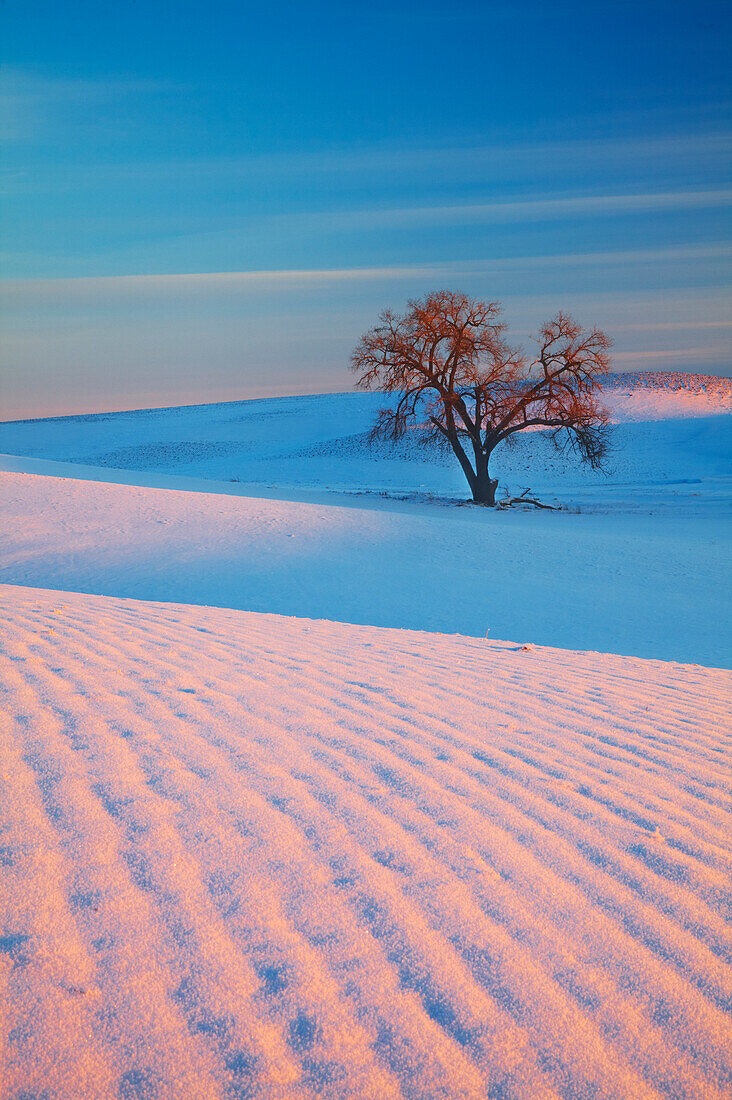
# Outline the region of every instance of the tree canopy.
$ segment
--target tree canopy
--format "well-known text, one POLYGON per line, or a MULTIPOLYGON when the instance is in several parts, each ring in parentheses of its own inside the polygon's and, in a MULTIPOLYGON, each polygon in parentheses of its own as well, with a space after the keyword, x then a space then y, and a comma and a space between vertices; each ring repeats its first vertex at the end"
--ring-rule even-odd
POLYGON ((470 299, 466 294, 443 290, 409 302, 403 316, 385 309, 376 325, 363 335, 350 359, 358 387, 394 394, 394 400, 379 411, 372 435, 398 440, 410 426, 420 426, 425 433, 448 443, 461 465, 476 503, 494 504, 497 481, 489 476, 489 459, 495 448, 518 432, 533 428, 545 429, 559 448, 570 447, 593 468, 602 468, 608 449, 608 417, 599 400, 602 376, 608 371, 610 340, 599 328, 585 329, 561 311, 539 330, 534 358, 507 344, 499 303, 470 299))

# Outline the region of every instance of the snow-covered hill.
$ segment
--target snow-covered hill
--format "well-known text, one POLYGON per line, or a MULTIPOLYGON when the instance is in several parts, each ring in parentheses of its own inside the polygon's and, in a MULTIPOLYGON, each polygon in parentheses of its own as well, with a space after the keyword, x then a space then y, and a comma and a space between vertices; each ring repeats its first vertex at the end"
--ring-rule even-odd
MULTIPOLYGON (((237 482, 252 491, 276 490, 300 493, 316 490, 464 500, 468 488, 452 455, 424 451, 416 432, 397 447, 370 445, 369 430, 382 395, 354 393, 275 399, 0 424, 0 452, 102 468, 237 482)), ((632 509, 697 507, 711 495, 729 492, 731 380, 703 376, 646 374, 609 376, 604 397, 616 423, 609 475, 584 470, 573 457, 558 456, 540 432, 518 436, 514 445, 495 452, 495 469, 503 484, 514 490, 527 485, 570 506, 632 509), (708 489, 700 499, 698 485, 708 489)))
POLYGON ((290 1100, 508 1098, 721 1100, 730 1090, 730 856, 729 675, 729 662, 729 381, 649 376, 612 378, 606 394, 617 424, 614 469, 602 479, 549 452, 536 432, 498 459, 503 479, 514 489, 527 484, 564 504, 556 513, 470 508, 454 463, 406 444, 397 452, 367 448, 366 435, 378 396, 330 395, 0 425, 0 752, 0 1095, 3 1100, 290 1100))
POLYGON ((727 725, 729 674, 656 662, 225 611, 4 587, 0 614, 4 695, 2 738, 0 973, 3 983, 3 1096, 60 1098, 425 1098, 720 1098, 726 1095, 732 1069, 726 1008, 732 996, 724 915, 729 899, 727 725))
POLYGON ((0 445, 17 456, 1 458, 0 495, 8 526, 0 548, 0 581, 104 594, 222 606, 376 625, 495 637, 721 666, 730 663, 728 560, 730 473, 730 381, 679 375, 662 384, 656 375, 613 379, 606 398, 619 409, 614 474, 595 475, 556 455, 537 432, 499 458, 514 490, 526 485, 565 505, 561 512, 504 513, 464 506, 466 486, 454 460, 406 443, 399 452, 369 448, 365 436, 380 395, 326 395, 0 425, 0 445))
POLYGON ((712 510, 695 516, 550 512, 503 513, 479 508, 388 501, 378 497, 322 497, 316 502, 277 500, 238 494, 201 491, 215 482, 193 482, 194 492, 82 480, 84 467, 76 478, 0 472, 0 505, 8 526, 0 542, 0 582, 110 595, 229 607, 330 620, 500 638, 721 666, 730 664, 728 560, 724 520, 712 510))

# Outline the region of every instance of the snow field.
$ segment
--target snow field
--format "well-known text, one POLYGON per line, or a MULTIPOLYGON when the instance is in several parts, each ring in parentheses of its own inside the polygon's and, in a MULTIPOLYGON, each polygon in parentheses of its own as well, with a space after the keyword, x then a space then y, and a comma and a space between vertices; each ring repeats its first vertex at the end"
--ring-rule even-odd
POLYGON ((467 638, 4 586, 0 610, 3 707, 0 860, 6 886, 0 898, 5 1095, 112 1097, 607 1097, 722 1097, 730 1085, 728 932, 724 919, 729 889, 729 674, 711 669, 467 638))
POLYGON ((493 510, 400 504, 390 507, 349 507, 114 484, 5 472, 0 473, 0 504, 7 526, 0 547, 0 582, 145 599, 222 606, 337 621, 514 639, 568 648, 601 650, 726 667, 730 660, 728 624, 731 618, 728 553, 718 517, 568 515, 564 513, 497 513, 493 510))
POLYGON ((0 509, 0 817, 0 1096, 5 1100, 189 1100, 193 1098, 512 1098, 714 1098, 730 1095, 729 770, 730 674, 713 667, 729 664, 730 379, 645 374, 611 377, 606 395, 617 429, 612 475, 601 478, 552 453, 537 432, 496 458, 501 480, 562 499, 570 513, 499 513, 455 506, 466 490, 454 463, 405 442, 395 450, 368 448, 365 438, 379 394, 325 395, 0 425, 0 509))
MULTIPOLYGON (((86 473, 95 480, 118 480, 117 471, 135 472, 144 485, 153 474, 214 480, 234 491, 296 493, 295 500, 312 491, 466 499, 467 485, 453 455, 423 451, 418 432, 410 432, 398 446, 370 446, 368 438, 376 410, 385 402, 384 394, 363 392, 272 399, 4 423, 0 423, 0 453, 98 468, 86 473)), ((730 413, 732 409, 732 380, 697 375, 647 374, 609 376, 602 395, 614 425, 609 477, 589 470, 571 456, 559 456, 540 431, 515 436, 514 446, 499 447, 494 456, 494 474, 514 491, 524 486, 586 510, 698 512, 700 507, 730 505, 730 413)))

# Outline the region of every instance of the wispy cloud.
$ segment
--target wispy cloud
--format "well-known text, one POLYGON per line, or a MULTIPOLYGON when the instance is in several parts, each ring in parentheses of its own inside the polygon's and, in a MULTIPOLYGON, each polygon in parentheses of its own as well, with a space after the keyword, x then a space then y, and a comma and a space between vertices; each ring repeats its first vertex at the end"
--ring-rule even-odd
MULTIPOLYGON (((114 164, 95 158, 90 151, 47 168, 38 165, 30 178, 7 185, 9 193, 42 192, 125 184, 131 186, 201 185, 258 190, 272 181, 296 182, 316 189, 324 182, 347 189, 364 185, 390 187, 403 181, 423 191, 453 181, 461 185, 500 187, 538 178, 557 180, 566 188, 573 180, 622 175, 638 184, 648 178, 682 178, 692 166, 696 178, 707 178, 709 172, 721 177, 732 150, 732 129, 712 125, 707 130, 679 130, 674 135, 650 134, 643 140, 627 137, 601 139, 501 140, 488 144, 482 134, 459 143, 437 142, 433 145, 386 142, 283 151, 265 150, 248 153, 148 157, 142 154, 134 159, 115 158, 114 164)), ((58 80, 14 70, 0 85, 0 103, 8 120, 16 119, 15 129, 27 139, 30 129, 46 117, 51 106, 60 125, 70 125, 74 131, 85 125, 90 101, 101 106, 118 98, 173 97, 186 89, 161 82, 119 79, 100 81, 58 80)))
POLYGON ((687 331, 732 328, 732 321, 725 319, 703 321, 691 320, 672 322, 654 322, 615 324, 613 329, 617 332, 636 332, 687 331))
POLYGON ((716 209, 732 205, 732 189, 718 189, 624 194, 578 195, 559 198, 528 199, 519 201, 439 206, 406 207, 323 212, 319 213, 283 215, 278 219, 340 229, 346 227, 409 227, 419 225, 462 225, 496 223, 515 223, 585 217, 609 216, 690 209, 716 209))
POLYGON ((720 348, 715 346, 709 346, 703 345, 672 349, 663 349, 620 351, 615 351, 612 356, 613 364, 626 370, 629 363, 652 361, 658 361, 666 365, 672 363, 683 362, 698 365, 702 363, 712 363, 716 364, 724 360, 724 355, 720 356, 720 348))
POLYGON ((0 279, 4 300, 14 298, 83 297, 93 294, 107 297, 121 295, 184 293, 196 294, 203 290, 218 291, 281 287, 323 286, 348 282, 368 282, 412 278, 416 275, 441 277, 449 266, 438 264, 364 268, 296 269, 99 276, 67 278, 0 279))
POLYGON ((65 278, 0 279, 4 297, 82 296, 92 292, 108 296, 143 293, 213 290, 269 288, 275 285, 302 287, 352 282, 384 282, 431 278, 437 279, 490 274, 503 270, 567 267, 685 263, 728 258, 731 246, 719 243, 665 248, 500 257, 468 261, 456 261, 388 266, 320 269, 294 269, 117 275, 65 278))
POLYGON ((142 98, 180 90, 181 86, 167 81, 117 76, 103 78, 75 77, 51 75, 21 66, 5 64, 0 71, 0 117, 3 121, 0 137, 6 141, 29 141, 53 124, 58 125, 72 119, 81 122, 88 120, 89 110, 119 103, 120 99, 142 98))

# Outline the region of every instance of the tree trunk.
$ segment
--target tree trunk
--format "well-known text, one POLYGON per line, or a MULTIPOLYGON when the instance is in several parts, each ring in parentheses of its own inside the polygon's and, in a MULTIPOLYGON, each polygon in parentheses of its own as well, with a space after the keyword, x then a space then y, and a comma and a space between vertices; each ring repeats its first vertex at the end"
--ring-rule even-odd
POLYGON ((472 487, 473 501, 484 505, 495 506, 495 496, 498 485, 498 479, 491 479, 486 472, 481 472, 476 478, 472 487))
POLYGON ((495 496, 499 480, 490 478, 488 470, 489 453, 484 452, 476 446, 476 471, 474 480, 471 484, 473 502, 495 507, 495 496))
POLYGON ((446 436, 463 470, 471 490, 473 502, 495 507, 495 495, 498 484, 498 479, 491 479, 488 472, 488 464, 490 452, 485 453, 477 440, 473 440, 473 446, 476 470, 474 470, 461 444, 456 432, 444 431, 446 436))
POLYGON ((453 430, 444 432, 462 468, 471 490, 474 502, 478 500, 476 496, 477 486, 477 476, 459 440, 457 433, 453 430))

